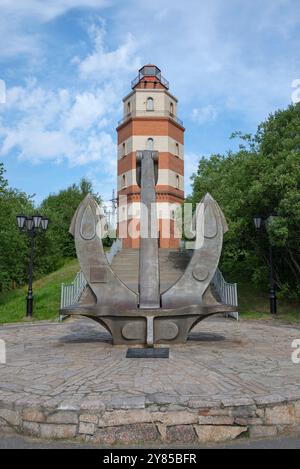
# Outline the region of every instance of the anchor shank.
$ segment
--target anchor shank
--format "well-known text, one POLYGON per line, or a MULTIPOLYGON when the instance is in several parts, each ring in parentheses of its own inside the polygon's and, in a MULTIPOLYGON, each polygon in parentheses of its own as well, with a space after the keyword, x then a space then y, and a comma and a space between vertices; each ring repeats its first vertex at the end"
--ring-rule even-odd
POLYGON ((140 244, 139 267, 139 305, 141 309, 156 308, 160 308, 160 290, 159 269, 158 246, 158 234, 155 187, 157 176, 157 169, 156 167, 158 159, 157 152, 147 151, 137 152, 137 159, 138 173, 140 177, 141 197, 140 230, 141 235, 140 244))

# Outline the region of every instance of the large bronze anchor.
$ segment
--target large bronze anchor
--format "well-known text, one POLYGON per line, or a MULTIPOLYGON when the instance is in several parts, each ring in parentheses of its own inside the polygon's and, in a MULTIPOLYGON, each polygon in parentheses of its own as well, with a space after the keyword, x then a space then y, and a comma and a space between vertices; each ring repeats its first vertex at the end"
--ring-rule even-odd
POLYGON ((213 314, 234 312, 237 307, 217 302, 210 290, 210 284, 218 265, 221 253, 224 233, 228 230, 224 215, 215 200, 207 193, 198 208, 196 215, 196 233, 195 250, 186 270, 178 281, 166 291, 160 294, 159 264, 158 259, 157 219, 156 212, 150 209, 155 200, 155 188, 158 172, 157 168, 158 154, 152 151, 137 152, 137 181, 141 189, 141 193, 139 287, 139 294, 135 293, 124 284, 113 271, 107 260, 102 244, 103 225, 104 221, 100 207, 90 195, 85 198, 78 208, 73 218, 70 229, 75 239, 76 250, 81 269, 85 276, 90 290, 90 304, 77 304, 61 309, 61 315, 85 316, 96 321, 102 325, 111 333, 114 344, 143 344, 149 347, 161 343, 186 343, 189 333, 196 324, 213 314))

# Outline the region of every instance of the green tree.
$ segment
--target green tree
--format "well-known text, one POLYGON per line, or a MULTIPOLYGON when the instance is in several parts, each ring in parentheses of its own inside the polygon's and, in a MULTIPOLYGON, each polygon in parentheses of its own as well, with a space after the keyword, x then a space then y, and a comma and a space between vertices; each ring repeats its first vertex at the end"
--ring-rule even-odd
POLYGON ((0 255, 0 291, 8 290, 17 285, 23 284, 27 278, 28 253, 26 237, 20 235, 16 223, 16 215, 20 213, 29 214, 33 209, 33 204, 29 196, 22 192, 8 187, 8 183, 4 176, 4 169, 3 164, 0 164, 0 255))
POLYGON ((37 251, 42 254, 36 258, 37 268, 40 273, 46 273, 56 269, 62 265, 66 258, 71 258, 76 256, 74 240, 69 231, 70 224, 77 207, 87 194, 91 193, 100 204, 101 200, 99 194, 94 193, 91 182, 86 179, 82 179, 78 185, 74 184, 66 189, 60 191, 56 194, 50 194, 40 205, 39 210, 43 215, 47 215, 50 220, 49 228, 45 236, 37 238, 37 251))
POLYGON ((196 176, 194 174, 192 202, 197 203, 207 191, 213 195, 224 211, 230 226, 230 230, 225 239, 222 261, 222 269, 233 278, 239 274, 246 275, 256 282, 266 282, 268 263, 268 236, 258 237, 254 230, 253 215, 260 214, 267 216, 275 212, 278 216, 267 228, 269 238, 275 248, 276 274, 277 283, 285 294, 300 297, 300 166, 300 103, 276 112, 260 125, 255 136, 235 134, 243 140, 238 152, 230 152, 226 155, 214 155, 209 159, 201 158, 196 176))
POLYGON ((28 237, 25 233, 20 235, 16 222, 16 215, 20 213, 31 215, 38 212, 49 217, 50 221, 49 228, 46 233, 40 232, 35 239, 34 264, 34 277, 37 278, 62 266, 66 259, 76 256, 73 237, 69 233, 69 227, 73 216, 79 204, 88 193, 92 193, 99 204, 101 200, 99 195, 94 193, 92 185, 87 179, 82 179, 78 185, 74 184, 65 190, 61 190, 58 194, 52 194, 47 197, 38 208, 35 208, 31 197, 20 191, 10 188, 6 179, 3 164, 0 165, 0 291, 5 291, 27 282, 28 276, 28 237))
POLYGON ((4 176, 5 172, 5 171, 3 163, 0 163, 0 194, 2 194, 4 192, 8 185, 8 183, 4 176))

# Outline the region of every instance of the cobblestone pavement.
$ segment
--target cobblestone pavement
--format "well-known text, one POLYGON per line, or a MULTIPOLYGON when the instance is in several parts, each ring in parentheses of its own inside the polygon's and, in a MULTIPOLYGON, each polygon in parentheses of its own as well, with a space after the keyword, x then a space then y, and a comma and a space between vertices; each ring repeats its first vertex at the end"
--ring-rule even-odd
MULTIPOLYGON (((161 448, 174 449, 178 448, 183 449, 263 449, 300 449, 300 441, 299 437, 291 437, 267 439, 255 440, 247 440, 243 439, 235 442, 229 442, 225 444, 209 445, 176 445, 178 446, 162 445, 158 446, 154 445, 138 446, 137 449, 159 449, 161 448)), ((101 446, 89 444, 77 443, 70 441, 56 442, 58 441, 42 441, 39 439, 30 438, 17 435, 14 436, 0 435, 0 449, 97 449, 103 449, 101 446)), ((119 446, 117 449, 127 448, 123 446, 119 446)), ((135 448, 131 446, 133 455, 135 448)))
POLYGON ((0 327, 0 338, 6 340, 7 354, 7 365, 1 365, 0 399, 27 400, 31 403, 38 402, 51 406, 66 401, 80 401, 85 397, 100 399, 104 405, 114 408, 127 403, 134 408, 144 407, 144 403, 187 403, 194 400, 217 402, 228 399, 250 398, 278 394, 283 397, 297 394, 300 398, 300 365, 293 364, 291 359, 292 349, 291 342, 295 339, 300 339, 300 331, 290 327, 277 327, 256 322, 237 322, 217 318, 199 324, 186 345, 171 346, 169 359, 125 359, 126 346, 112 347, 109 335, 99 326, 87 320, 74 320, 60 324, 41 324, 0 327))
POLYGON ((110 336, 98 325, 86 319, 73 319, 62 324, 48 322, 0 327, 0 339, 5 340, 7 349, 7 365, 0 365, 0 427, 9 426, 35 436, 65 438, 82 436, 87 441, 96 441, 109 444, 120 441, 155 441, 158 437, 165 441, 207 442, 234 438, 247 431, 254 436, 274 436, 289 428, 300 429, 300 382, 300 365, 293 364, 291 357, 293 351, 292 340, 300 338, 300 330, 293 327, 246 321, 237 322, 216 317, 199 324, 192 334, 187 344, 170 346, 170 359, 126 359, 126 346, 112 347, 110 336), (272 408, 266 409, 261 407, 268 405, 272 408))

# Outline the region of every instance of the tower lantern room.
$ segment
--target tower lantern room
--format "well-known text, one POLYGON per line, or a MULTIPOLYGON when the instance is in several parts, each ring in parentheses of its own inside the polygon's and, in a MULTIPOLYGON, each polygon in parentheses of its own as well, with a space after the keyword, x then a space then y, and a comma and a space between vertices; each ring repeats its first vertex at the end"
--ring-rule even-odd
MULTIPOLYGON (((175 248, 179 246, 180 240, 176 234, 175 217, 176 208, 184 201, 184 129, 182 121, 177 117, 178 99, 169 92, 169 82, 162 76, 161 71, 156 65, 144 65, 139 71, 138 75, 131 83, 132 90, 123 100, 123 117, 117 126, 118 140, 118 197, 119 205, 126 195, 126 206, 119 210, 118 230, 124 234, 124 225, 130 224, 131 231, 137 232, 139 228, 140 190, 136 181, 136 152, 142 150, 152 150, 158 152, 158 182, 156 188, 156 195, 157 211, 159 222, 159 243, 161 248, 175 248), (170 228, 168 231, 167 224, 170 228)), ((127 237, 122 236, 124 248, 139 248, 139 239, 136 235, 133 239, 129 232, 127 237)))
POLYGON ((169 89, 169 83, 161 74, 161 70, 157 66, 153 65, 146 65, 141 68, 137 77, 131 84, 133 89, 140 84, 146 88, 155 88, 159 84, 163 85, 167 89, 169 89))

